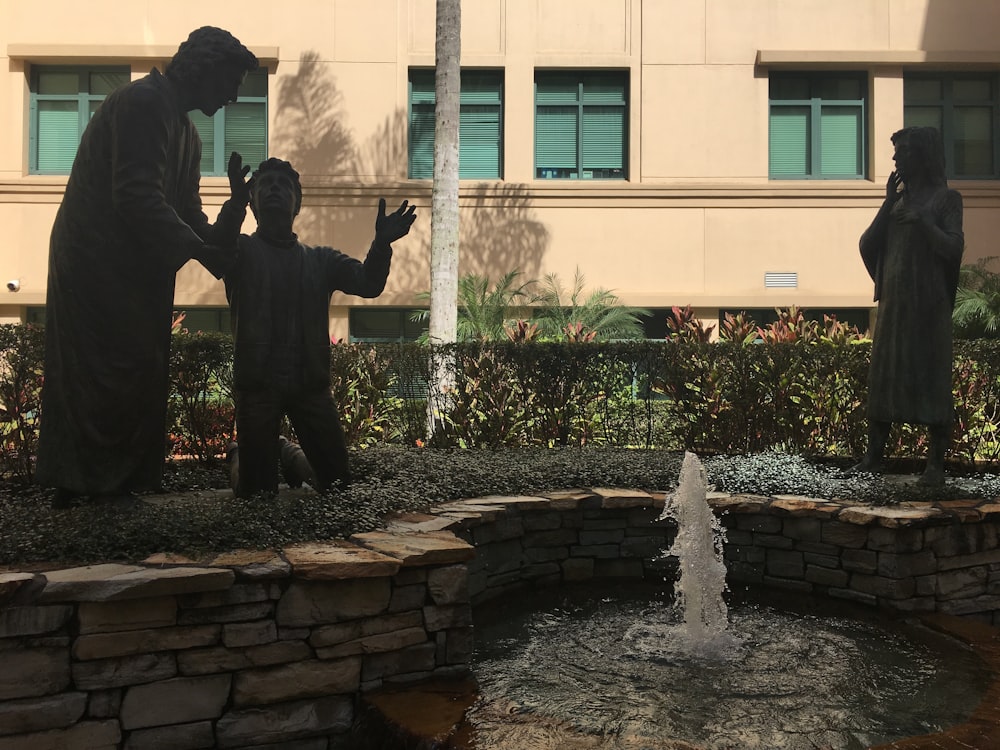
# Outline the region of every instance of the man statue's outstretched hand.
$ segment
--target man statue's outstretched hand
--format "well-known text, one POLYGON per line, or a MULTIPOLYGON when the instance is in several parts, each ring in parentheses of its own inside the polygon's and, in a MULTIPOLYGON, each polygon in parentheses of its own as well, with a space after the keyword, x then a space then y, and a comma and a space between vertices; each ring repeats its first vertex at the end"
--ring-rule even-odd
POLYGON ((380 201, 375 226, 375 243, 381 245, 387 245, 404 236, 408 233, 416 217, 415 206, 408 205, 408 201, 404 200, 398 209, 390 214, 386 215, 386 202, 383 197, 380 201))
POLYGON ((245 179, 251 169, 250 165, 243 165, 242 157, 239 153, 234 151, 229 158, 228 167, 227 171, 231 190, 231 199, 235 201, 245 208, 250 203, 250 180, 245 179))

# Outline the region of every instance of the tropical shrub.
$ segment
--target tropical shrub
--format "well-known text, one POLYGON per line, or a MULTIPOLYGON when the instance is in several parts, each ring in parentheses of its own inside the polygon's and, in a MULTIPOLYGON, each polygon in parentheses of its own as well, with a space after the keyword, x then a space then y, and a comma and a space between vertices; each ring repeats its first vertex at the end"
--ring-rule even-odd
POLYGON ((44 329, 34 325, 0 324, 0 471, 5 476, 26 482, 33 478, 41 404, 42 366, 44 358, 44 329))
POLYGON ((201 332, 189 333, 180 329, 171 337, 170 372, 170 395, 168 403, 168 451, 174 455, 190 456, 204 462, 209 462, 225 454, 228 445, 235 437, 235 412, 232 389, 232 340, 227 334, 201 332))

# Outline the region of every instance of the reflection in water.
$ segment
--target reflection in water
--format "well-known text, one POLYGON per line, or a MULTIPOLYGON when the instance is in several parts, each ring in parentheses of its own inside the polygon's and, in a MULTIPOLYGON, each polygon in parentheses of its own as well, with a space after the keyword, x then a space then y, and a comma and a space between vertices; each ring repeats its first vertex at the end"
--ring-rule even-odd
POLYGON ((730 610, 730 629, 741 641, 722 659, 692 656, 670 636, 682 625, 676 612, 647 587, 632 592, 619 586, 613 592, 583 591, 549 592, 477 608, 477 653, 473 667, 484 697, 470 713, 477 750, 666 749, 696 746, 713 749, 855 749, 906 736, 937 731, 966 719, 981 698, 987 678, 981 662, 962 645, 913 626, 888 628, 871 621, 786 612, 764 605, 739 605, 730 610))

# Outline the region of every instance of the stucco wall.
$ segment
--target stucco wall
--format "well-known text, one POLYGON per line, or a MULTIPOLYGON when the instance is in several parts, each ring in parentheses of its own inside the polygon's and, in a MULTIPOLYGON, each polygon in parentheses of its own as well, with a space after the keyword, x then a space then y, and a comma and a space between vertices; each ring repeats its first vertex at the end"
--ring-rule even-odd
MULTIPOLYGON (((504 180, 462 183, 462 271, 497 275, 517 267, 532 277, 554 271, 568 281, 578 266, 592 284, 614 289, 628 303, 657 307, 691 304, 701 307, 869 307, 872 287, 857 256, 857 238, 877 209, 891 164, 890 133, 902 125, 902 71, 960 69, 995 71, 1000 67, 1000 5, 972 0, 673 0, 484 0, 463 5, 463 66, 504 69, 504 180), (870 83, 868 181, 768 181, 768 71, 775 68, 866 70, 870 83), (627 71, 630 79, 628 178, 625 182, 547 181, 533 179, 533 78, 535 69, 602 67, 627 71), (764 289, 764 271, 796 271, 798 289, 764 289)), ((306 197, 297 227, 303 240, 362 255, 370 242, 377 198, 414 200, 422 216, 410 237, 399 243, 388 288, 377 304, 412 305, 427 286, 430 225, 429 182, 406 180, 407 70, 433 64, 434 0, 388 0, 244 4, 238 14, 223 0, 145 5, 96 0, 86 4, 5 2, 0 11, 0 163, 0 218, 9 233, 0 250, 0 276, 23 279, 16 305, 43 305, 48 232, 66 178, 27 175, 28 75, 32 63, 83 63, 98 56, 132 65, 134 77, 163 61, 194 26, 211 23, 230 29, 252 49, 269 51, 269 153, 293 161, 303 175, 306 197)), ((966 198, 967 260, 991 255, 1000 213, 1000 186, 992 180, 954 183, 966 198)), ((177 305, 226 305, 221 285, 195 266, 181 271, 177 305)), ((228 190, 222 177, 202 180, 207 212, 214 214, 228 190)), ((336 308, 358 301, 338 295, 336 308)))

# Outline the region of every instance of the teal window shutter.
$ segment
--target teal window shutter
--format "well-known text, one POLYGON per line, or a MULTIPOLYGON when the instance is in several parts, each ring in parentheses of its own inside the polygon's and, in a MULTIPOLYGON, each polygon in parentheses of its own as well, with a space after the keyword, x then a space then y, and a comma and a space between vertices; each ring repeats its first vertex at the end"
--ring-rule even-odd
POLYGON ((624 169, 625 117, 623 108, 588 107, 584 111, 582 132, 581 155, 584 176, 596 170, 620 171, 624 169))
POLYGON ((810 111, 808 107, 782 106, 772 106, 769 127, 770 148, 769 157, 769 171, 772 176, 803 177, 809 174, 810 168, 809 157, 811 149, 809 138, 810 111))
POLYGON ((1000 148, 1000 94, 1000 77, 993 73, 941 72, 904 73, 904 126, 928 126, 937 128, 941 133, 945 151, 946 174, 949 178, 968 179, 999 179, 1000 175, 997 153, 1000 148))
POLYGON ((776 179, 863 179, 866 173, 865 152, 866 80, 864 74, 818 73, 772 73, 769 82, 769 177, 776 179))
POLYGON ((234 151, 240 153, 244 164, 256 169, 267 157, 266 139, 266 106, 260 103, 238 101, 227 106, 224 121, 224 139, 225 147, 222 155, 224 164, 228 165, 229 155, 234 151))
POLYGON ((37 171, 42 172, 70 172, 80 140, 78 103, 66 101, 43 101, 38 103, 37 128, 38 132, 37 161, 37 171))
POLYGON ((542 179, 621 179, 625 177, 626 167, 628 116, 627 103, 627 79, 624 73, 612 72, 599 73, 555 71, 536 73, 535 100, 535 175, 542 179))
POLYGON ((461 81, 460 134, 460 177, 466 179, 496 179, 501 177, 502 147, 502 79, 499 71, 464 71, 461 81))
POLYGON ((576 176, 578 149, 578 107, 558 107, 548 106, 539 109, 536 115, 535 146, 535 156, 536 170, 541 177, 576 176))
MULTIPOLYGON (((502 77, 499 71, 463 71, 461 72, 459 154, 459 176, 463 179, 496 179, 501 177, 502 167, 502 77)), ((416 179, 429 179, 433 177, 434 125, 435 94, 433 70, 413 70, 410 75, 409 156, 408 177, 416 179)))
POLYGON ((956 107, 954 122, 954 170, 957 175, 993 175, 993 143, 994 121, 992 107, 956 107))
POLYGON ((94 67, 40 66, 32 70, 30 94, 29 169, 30 173, 55 174, 68 174, 71 170, 82 134, 92 116, 106 96, 116 88, 129 81, 129 71, 123 68, 94 67))
POLYGON ((207 176, 221 176, 226 174, 230 154, 235 151, 241 154, 244 164, 255 170, 267 157, 267 70, 260 70, 249 73, 239 91, 238 100, 217 111, 211 118, 198 110, 189 111, 188 116, 198 132, 202 145, 200 173, 207 176))
POLYGON ((849 106, 830 106, 821 108, 821 123, 820 134, 822 146, 821 167, 822 174, 827 177, 853 177, 861 173, 862 124, 860 108, 849 106))
POLYGON ((408 147, 409 151, 409 162, 408 177, 416 179, 431 179, 433 175, 433 160, 435 119, 434 114, 435 96, 433 71, 411 71, 410 90, 410 114, 408 147))
POLYGON ((198 110, 188 112, 189 117, 199 134, 202 146, 200 169, 201 174, 210 176, 215 170, 215 145, 216 141, 215 132, 215 121, 213 117, 209 117, 198 110))

